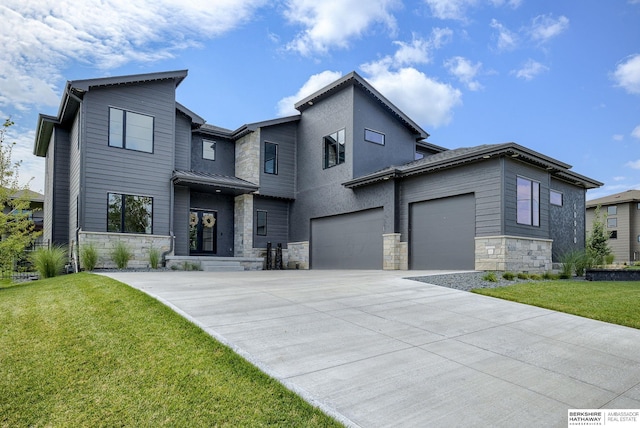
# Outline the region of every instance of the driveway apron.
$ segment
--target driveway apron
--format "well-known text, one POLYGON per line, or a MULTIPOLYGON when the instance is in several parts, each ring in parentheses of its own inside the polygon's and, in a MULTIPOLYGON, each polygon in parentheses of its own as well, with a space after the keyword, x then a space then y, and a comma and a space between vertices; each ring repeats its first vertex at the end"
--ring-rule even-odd
POLYGON ((402 277, 438 274, 442 271, 281 271, 215 272, 113 272, 104 274, 154 296, 303 397, 349 426, 372 427, 547 427, 567 427, 569 409, 640 409, 640 330, 615 325, 530 306, 409 280, 402 277))

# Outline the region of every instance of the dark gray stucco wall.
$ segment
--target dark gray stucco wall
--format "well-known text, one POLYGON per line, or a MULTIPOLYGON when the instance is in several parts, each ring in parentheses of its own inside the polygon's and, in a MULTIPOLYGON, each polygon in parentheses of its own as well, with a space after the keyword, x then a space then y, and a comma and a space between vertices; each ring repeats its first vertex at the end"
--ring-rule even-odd
POLYGON ((414 160, 416 139, 414 134, 409 133, 408 129, 381 107, 379 103, 374 100, 359 87, 355 87, 354 96, 353 141, 353 176, 357 177, 380 170, 391 165, 400 165, 414 160), (364 137, 365 128, 381 133, 385 135, 385 144, 381 145, 366 141, 364 137))
POLYGON ((168 235, 170 230, 171 194, 171 177, 174 166, 175 126, 175 82, 171 80, 92 89, 86 93, 83 101, 84 123, 83 135, 84 163, 83 167, 84 181, 84 230, 102 232, 106 231, 107 203, 107 196, 109 192, 153 197, 153 233, 157 235, 168 235), (108 146, 109 110, 110 106, 154 117, 154 152, 149 153, 108 146))
POLYGON ((191 149, 191 164, 190 169, 194 171, 212 173, 227 176, 235 176, 235 144, 230 140, 218 137, 214 137, 204 136, 200 134, 194 134, 192 138, 191 149), (216 141, 216 149, 215 160, 204 159, 202 155, 202 140, 216 141))
MULTIPOLYGON (((234 200, 233 196, 227 195, 191 192, 190 199, 190 208, 195 209, 211 210, 217 212, 217 256, 229 257, 233 256, 234 239, 234 200)), ((187 215, 183 220, 187 225, 190 219, 187 215)))
POLYGON ((310 219, 380 207, 384 207, 385 233, 393 233, 395 228, 394 191, 395 186, 392 180, 378 184, 356 189, 347 189, 341 184, 353 178, 353 94, 354 88, 350 86, 304 111, 298 126, 297 171, 297 183, 296 200, 291 204, 289 242, 308 241, 310 234, 310 219), (323 137, 343 128, 346 132, 345 155, 345 163, 328 169, 323 169, 323 137))
POLYGON ((563 206, 550 205, 550 232, 553 243, 552 249, 554 262, 560 262, 562 255, 571 251, 585 249, 585 198, 585 190, 560 180, 552 178, 550 184, 551 189, 562 193, 563 197, 563 206))
POLYGON ((296 148, 297 122, 289 123, 261 128, 260 133, 261 137, 260 158, 260 194, 264 195, 288 198, 293 198, 295 194, 296 170, 296 148), (277 149, 278 169, 277 174, 266 174, 264 171, 264 150, 265 142, 277 144, 277 149))

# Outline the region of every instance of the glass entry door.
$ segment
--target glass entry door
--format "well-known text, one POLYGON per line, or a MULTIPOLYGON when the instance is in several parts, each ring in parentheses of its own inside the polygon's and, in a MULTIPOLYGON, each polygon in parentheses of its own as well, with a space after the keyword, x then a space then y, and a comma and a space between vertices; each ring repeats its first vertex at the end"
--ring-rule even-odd
POLYGON ((215 254, 217 251, 217 211, 195 210, 191 210, 189 221, 190 231, 189 235, 190 243, 190 254, 215 254))

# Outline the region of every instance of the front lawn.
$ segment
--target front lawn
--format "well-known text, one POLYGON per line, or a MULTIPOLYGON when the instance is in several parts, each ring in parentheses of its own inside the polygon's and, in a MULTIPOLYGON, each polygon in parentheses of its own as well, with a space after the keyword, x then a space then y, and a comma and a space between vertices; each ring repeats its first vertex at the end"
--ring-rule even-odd
POLYGON ((89 274, 75 274, 8 287, 5 282, 0 285, 0 426, 182 426, 187 427, 210 426, 340 426, 339 424, 266 375, 198 328, 152 298, 110 278, 89 274))
POLYGON ((480 289, 474 289, 472 292, 550 309, 603 321, 635 328, 640 328, 640 282, 578 281, 538 281, 517 284, 505 287, 480 289))

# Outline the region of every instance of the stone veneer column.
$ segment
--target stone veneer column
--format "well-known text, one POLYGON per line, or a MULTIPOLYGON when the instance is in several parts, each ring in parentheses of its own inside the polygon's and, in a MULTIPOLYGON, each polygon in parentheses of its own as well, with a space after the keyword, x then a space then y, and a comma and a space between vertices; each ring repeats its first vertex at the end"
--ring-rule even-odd
POLYGON ((292 269, 298 268, 299 269, 309 269, 309 241, 304 241, 302 242, 291 242, 287 244, 288 250, 288 259, 287 268, 292 269))
POLYGON ((552 240, 509 236, 475 237, 475 269, 485 271, 489 270, 496 271, 531 272, 543 273, 552 269, 552 240))
POLYGON ((253 244, 253 195, 249 194, 235 196, 234 205, 234 256, 239 257, 248 257, 252 256, 253 244))
POLYGON ((383 270, 408 270, 408 247, 407 242, 401 242, 401 233, 393 233, 389 234, 383 234, 383 270))
POLYGON ((236 177, 243 179, 259 186, 260 168, 260 131, 259 129, 248 134, 240 139, 236 143, 235 168, 235 173, 236 177))

